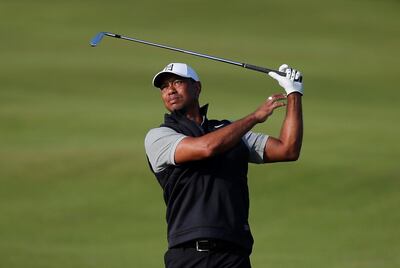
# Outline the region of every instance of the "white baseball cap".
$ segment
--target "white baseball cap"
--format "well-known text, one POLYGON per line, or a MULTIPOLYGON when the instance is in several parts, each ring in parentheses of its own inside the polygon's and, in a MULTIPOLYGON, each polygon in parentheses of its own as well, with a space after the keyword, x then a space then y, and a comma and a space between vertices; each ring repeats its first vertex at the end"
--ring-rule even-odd
POLYGON ((161 71, 157 73, 154 77, 152 82, 155 87, 160 88, 161 84, 160 77, 161 79, 162 74, 167 73, 169 73, 177 75, 186 78, 190 78, 196 81, 200 81, 199 77, 198 76, 194 70, 188 65, 184 63, 170 63, 161 71))

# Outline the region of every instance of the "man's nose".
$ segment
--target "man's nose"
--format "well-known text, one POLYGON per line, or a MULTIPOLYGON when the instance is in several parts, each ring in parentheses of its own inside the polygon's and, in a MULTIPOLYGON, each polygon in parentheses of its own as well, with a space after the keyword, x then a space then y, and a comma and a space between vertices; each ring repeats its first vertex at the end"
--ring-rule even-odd
POLYGON ((172 94, 176 92, 176 89, 173 82, 169 82, 167 90, 168 94, 172 94))

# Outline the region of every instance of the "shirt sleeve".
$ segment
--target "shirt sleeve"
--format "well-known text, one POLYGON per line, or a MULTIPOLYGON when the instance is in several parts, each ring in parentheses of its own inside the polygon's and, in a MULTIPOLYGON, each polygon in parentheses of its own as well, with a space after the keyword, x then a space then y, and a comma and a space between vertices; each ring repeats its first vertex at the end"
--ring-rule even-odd
POLYGON ((264 149, 269 136, 261 133, 256 133, 249 131, 243 137, 244 142, 245 142, 248 147, 250 152, 249 157, 249 162, 259 164, 264 162, 263 158, 264 154, 264 149))
POLYGON ((185 135, 181 134, 170 128, 166 127, 158 127, 150 130, 147 134, 145 138, 145 147, 146 153, 152 168, 155 173, 160 172, 170 165, 176 165, 174 159, 175 151, 178 144, 182 139, 186 137, 185 135))

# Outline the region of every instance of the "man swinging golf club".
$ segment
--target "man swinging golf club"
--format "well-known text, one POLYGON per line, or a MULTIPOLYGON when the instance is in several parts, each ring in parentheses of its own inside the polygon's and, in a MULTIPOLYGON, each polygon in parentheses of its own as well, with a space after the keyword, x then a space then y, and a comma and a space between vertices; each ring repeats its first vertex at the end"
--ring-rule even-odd
POLYGON ((146 134, 145 147, 151 170, 155 175, 163 190, 165 203, 167 207, 166 216, 168 227, 168 249, 165 255, 165 264, 166 268, 215 267, 251 267, 249 257, 252 250, 253 240, 248 222, 249 206, 249 198, 247 182, 248 163, 266 163, 298 160, 301 148, 303 129, 301 100, 303 93, 302 77, 301 73, 284 64, 278 69, 287 76, 272 72, 267 73, 284 88, 285 92, 274 94, 264 100, 255 111, 236 121, 220 120, 211 120, 207 118, 207 105, 200 107, 199 100, 202 87, 199 77, 193 69, 184 63, 171 63, 153 77, 153 85, 160 90, 162 102, 170 113, 165 115, 164 123, 160 127, 152 129, 146 134), (275 109, 286 106, 286 114, 279 137, 275 138, 264 134, 251 132, 252 128, 257 124, 265 122, 275 109))

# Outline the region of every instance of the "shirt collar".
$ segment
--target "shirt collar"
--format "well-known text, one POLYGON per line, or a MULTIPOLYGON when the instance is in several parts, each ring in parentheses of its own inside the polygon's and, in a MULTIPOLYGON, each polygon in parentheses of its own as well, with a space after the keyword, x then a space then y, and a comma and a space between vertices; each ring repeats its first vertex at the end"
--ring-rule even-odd
POLYGON ((203 105, 205 106, 200 107, 200 115, 202 115, 202 121, 200 125, 203 126, 203 125, 206 121, 207 118, 208 104, 203 105))

